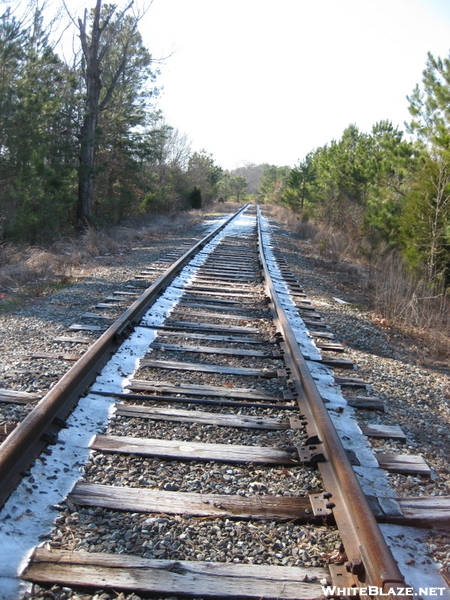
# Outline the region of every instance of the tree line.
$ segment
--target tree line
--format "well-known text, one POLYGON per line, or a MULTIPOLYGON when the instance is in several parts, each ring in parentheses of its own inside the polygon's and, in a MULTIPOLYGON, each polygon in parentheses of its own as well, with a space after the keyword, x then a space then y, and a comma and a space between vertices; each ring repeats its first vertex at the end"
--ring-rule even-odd
POLYGON ((429 282, 450 285, 450 60, 429 56, 422 80, 408 99, 411 118, 406 134, 387 120, 375 124, 369 134, 360 131, 356 125, 349 125, 340 138, 310 152, 296 167, 252 164, 225 172, 206 150, 193 152, 186 137, 169 125, 156 107, 158 65, 144 45, 138 28, 145 11, 136 9, 132 1, 123 7, 95 0, 91 10, 81 15, 67 15, 79 45, 64 59, 56 53, 52 25, 44 22, 45 0, 29 0, 22 15, 7 7, 0 16, 0 239, 42 244, 93 225, 114 224, 126 218, 151 212, 169 212, 204 206, 213 201, 256 199, 289 207, 302 219, 316 219, 360 239, 366 253, 380 252, 381 248, 396 248, 412 270, 429 282))
POLYGON ((394 249, 401 253, 410 270, 427 282, 446 287, 450 286, 450 59, 441 59, 429 54, 422 80, 408 98, 411 122, 405 126, 408 137, 388 120, 375 123, 370 133, 361 132, 355 124, 349 125, 340 138, 312 151, 293 168, 270 166, 264 173, 260 186, 261 197, 292 209, 302 219, 315 219, 344 231, 351 237, 359 239, 366 254, 394 249))
MULTIPOLYGON (((155 108, 157 65, 143 43, 138 27, 144 11, 138 11, 131 2, 123 8, 97 0, 91 10, 81 15, 67 15, 79 46, 64 60, 56 53, 52 26, 44 22, 45 5, 39 0, 29 0, 26 8, 19 17, 16 9, 6 8, 0 18, 0 239, 37 243, 46 243, 64 234, 82 231, 88 226, 117 223, 128 217, 150 212, 169 212, 207 204, 220 195, 219 184, 224 172, 206 150, 193 152, 186 137, 166 123, 163 114, 155 108)), ((228 197, 232 192, 233 178, 229 178, 222 192, 228 197)))

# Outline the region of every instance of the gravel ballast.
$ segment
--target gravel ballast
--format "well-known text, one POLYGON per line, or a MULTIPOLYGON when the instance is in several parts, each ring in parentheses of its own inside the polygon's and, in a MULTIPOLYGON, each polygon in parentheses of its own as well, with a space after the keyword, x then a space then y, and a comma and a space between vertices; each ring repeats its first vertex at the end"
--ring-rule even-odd
MULTIPOLYGON (((346 349, 345 355, 359 365, 355 375, 370 382, 372 395, 385 401, 385 412, 359 411, 357 415, 360 423, 400 424, 407 437, 406 444, 381 439, 371 442, 375 452, 422 454, 433 470, 432 479, 390 474, 391 485, 400 496, 450 495, 450 468, 446 455, 450 440, 449 378, 446 374, 421 365, 403 337, 374 323, 357 282, 342 279, 342 274, 319 259, 310 245, 292 236, 279 234, 276 238, 293 272, 346 349), (347 304, 336 302, 335 297, 345 300, 347 304)), ((105 533, 118 514, 100 509, 80 509, 77 520, 63 505, 58 521, 58 530, 51 540, 53 546, 94 551, 135 553, 142 556, 189 560, 210 560, 277 564, 322 566, 330 555, 340 552, 338 534, 331 529, 311 530, 310 538, 294 524, 236 524, 211 519, 194 533, 191 526, 191 519, 131 514, 114 526, 115 534, 105 533), (71 542, 71 526, 85 532, 78 542, 71 542), (238 543, 231 548, 230 539, 235 537, 238 543)), ((66 288, 34 302, 17 311, 0 315, 0 387, 43 395, 71 365, 68 361, 27 358, 37 352, 80 352, 80 345, 67 343, 55 345, 53 338, 66 334, 69 326, 149 264, 180 243, 178 238, 173 244, 168 242, 119 256, 120 266, 105 266, 101 257, 90 266, 91 275, 66 288)), ((259 468, 250 479, 241 467, 217 464, 206 473, 201 463, 193 463, 189 472, 183 474, 173 465, 169 484, 180 491, 251 495, 260 493, 293 494, 310 489, 320 489, 320 481, 303 480, 301 470, 259 468)), ((113 456, 98 453, 85 473, 84 480, 133 487, 151 487, 158 478, 159 460, 113 456), (115 462, 126 461, 127 470, 120 481, 108 479, 115 462)), ((111 427, 112 434, 142 436, 195 440, 198 434, 195 426, 136 421, 118 418, 111 427)), ((430 551, 445 569, 450 563, 450 553, 445 550, 449 541, 445 534, 434 533, 430 539, 430 551)), ((8 425, 23 418, 31 406, 0 403, 0 425, 8 425)), ((52 596, 61 600, 72 598, 104 600, 120 597, 132 600, 138 597, 133 594, 107 595, 75 594, 56 585, 52 596)), ((243 431, 234 434, 233 443, 271 445, 272 433, 243 431)), ((278 445, 294 443, 292 432, 278 433, 278 445)), ((229 439, 227 428, 211 432, 215 442, 229 439)), ((35 586, 33 598, 52 598, 51 594, 35 586)), ((235 365, 259 366, 258 361, 236 359, 235 365)), ((198 235, 198 230, 186 233, 187 238, 198 235)), ((269 390, 274 383, 268 380, 263 383, 269 390)), ((83 336, 95 338, 92 333, 81 332, 83 336)), ((208 383, 215 383, 208 375, 208 383)), ((217 376, 217 385, 223 378, 217 376)))

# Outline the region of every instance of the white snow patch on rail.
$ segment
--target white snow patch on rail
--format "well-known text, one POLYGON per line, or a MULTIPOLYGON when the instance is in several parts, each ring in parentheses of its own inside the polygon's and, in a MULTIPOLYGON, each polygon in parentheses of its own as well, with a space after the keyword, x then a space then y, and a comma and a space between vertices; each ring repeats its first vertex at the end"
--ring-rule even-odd
POLYGON ((289 287, 282 279, 282 275, 273 252, 273 244, 271 240, 271 229, 267 220, 263 218, 262 232, 266 258, 270 274, 276 281, 275 288, 286 311, 290 324, 303 355, 308 358, 307 365, 320 395, 326 404, 329 415, 346 449, 356 451, 362 466, 354 468, 365 494, 375 496, 388 498, 394 495, 385 471, 379 468, 367 438, 363 434, 355 419, 355 410, 349 406, 342 394, 341 388, 335 381, 333 372, 331 368, 319 362, 321 358, 321 354, 310 335, 289 292, 289 287))
POLYGON ((81 474, 89 455, 89 445, 93 436, 100 431, 107 419, 114 401, 108 398, 95 398, 88 396, 81 399, 76 409, 67 420, 67 428, 60 431, 57 444, 50 447, 51 455, 43 455, 35 463, 6 503, 0 514, 0 599, 5 600, 15 600, 29 588, 28 584, 19 582, 17 578, 35 546, 40 544, 43 536, 51 531, 54 520, 58 514, 54 506, 59 504, 71 490, 74 484, 81 474))
POLYGON ((321 355, 310 336, 308 332, 305 324, 298 314, 298 310, 290 293, 288 285, 284 279, 277 262, 272 249, 273 245, 271 237, 271 229, 267 219, 261 216, 261 231, 268 269, 273 281, 275 290, 286 313, 297 342, 303 355, 307 356, 312 359, 320 359, 321 355))
POLYGON ((439 572, 436 563, 423 551, 426 546, 426 540, 429 532, 425 529, 406 527, 388 524, 380 524, 380 528, 394 557, 397 561, 407 584, 414 588, 415 596, 412 596, 413 600, 419 599, 424 600, 431 596, 438 597, 442 600, 450 600, 450 590, 439 572), (429 592, 419 594, 421 589, 429 592))
POLYGON ((149 310, 142 321, 145 326, 138 326, 101 371, 87 396, 81 399, 67 421, 67 427, 59 432, 57 444, 49 447, 52 453, 37 460, 0 512, 0 600, 16 600, 32 587, 18 577, 35 547, 43 542, 52 529, 54 520, 58 515, 56 506, 63 502, 81 475, 90 454, 89 446, 93 437, 103 429, 113 411, 117 399, 95 395, 95 390, 110 393, 126 391, 125 386, 136 369, 140 359, 145 355, 156 336, 156 332, 178 302, 186 285, 204 262, 209 254, 226 235, 244 235, 255 227, 255 218, 242 214, 232 222, 189 263, 174 280, 172 284, 149 310))
MULTIPOLYGON (((393 498, 395 494, 389 483, 387 473, 379 467, 369 443, 356 422, 355 409, 349 406, 342 394, 340 386, 335 383, 332 369, 313 360, 307 360, 308 367, 320 394, 327 406, 329 415, 346 449, 355 451, 362 466, 354 466, 354 470, 365 494, 377 497, 381 506, 394 511, 399 505, 393 498)), ((443 600, 450 600, 450 592, 439 571, 439 567, 427 554, 426 539, 428 532, 422 529, 380 523, 380 528, 396 560, 408 586, 413 587, 415 595, 410 598, 418 600, 420 589, 432 590, 429 595, 438 596, 443 600)), ((313 359, 320 358, 320 354, 309 335, 305 325, 298 325, 297 320, 303 322, 289 295, 288 286, 279 280, 281 276, 270 242, 271 230, 267 221, 263 218, 263 237, 269 271, 276 280, 275 287, 285 309, 303 355, 313 359), (312 346, 317 353, 311 352, 312 346)), ((335 298, 338 303, 347 303, 335 298)), ((321 305, 330 305, 324 301, 321 305)), ((428 597, 422 593, 422 598, 428 597)))

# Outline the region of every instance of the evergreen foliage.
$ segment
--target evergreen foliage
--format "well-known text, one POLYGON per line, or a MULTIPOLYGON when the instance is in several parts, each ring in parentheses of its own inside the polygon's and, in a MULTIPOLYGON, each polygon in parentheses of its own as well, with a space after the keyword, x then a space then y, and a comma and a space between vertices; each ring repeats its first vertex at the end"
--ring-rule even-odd
POLYGON ((92 9, 76 20, 80 47, 67 62, 55 52, 40 0, 30 0, 26 12, 21 16, 6 7, 0 15, 0 221, 2 237, 30 243, 45 243, 90 224, 117 223, 124 218, 148 212, 169 212, 205 206, 218 199, 242 201, 252 195, 259 201, 282 204, 304 219, 316 219, 346 232, 372 253, 382 248, 398 248, 412 270, 427 282, 450 285, 450 57, 442 59, 429 54, 421 80, 408 99, 411 121, 407 126, 410 140, 388 120, 376 123, 368 134, 350 123, 340 138, 310 152, 295 167, 248 164, 226 173, 205 150, 193 153, 185 137, 168 125, 154 106, 156 70, 138 30, 140 17, 129 3, 123 7, 94 0, 92 9))
POLYGON ((0 68, 5 76, 1 81, 0 96, 1 109, 0 118, 0 190, 2 198, 1 216, 5 217, 5 234, 34 243, 47 241, 67 228, 72 219, 71 208, 75 170, 73 147, 68 137, 70 115, 67 106, 74 80, 67 76, 65 66, 53 52, 43 27, 41 13, 37 8, 28 29, 6 10, 0 21, 0 68))
POLYGON ((0 216, 3 238, 32 243, 45 243, 89 225, 116 223, 127 217, 147 212, 169 212, 191 208, 191 191, 197 187, 205 205, 216 199, 223 171, 205 151, 192 153, 187 140, 165 123, 161 113, 154 109, 156 69, 138 31, 140 15, 132 11, 132 2, 122 7, 93 0, 94 6, 77 20, 77 32, 82 46, 66 63, 53 51, 50 29, 45 26, 40 0, 29 0, 26 14, 20 18, 7 8, 0 16, 0 216))
POLYGON ((194 152, 190 157, 188 163, 187 175, 190 182, 201 191, 202 203, 208 205, 219 196, 219 185, 223 172, 222 168, 215 164, 213 157, 204 150, 200 152, 194 152))
POLYGON ((230 179, 230 186, 232 195, 236 201, 236 202, 240 202, 243 196, 245 197, 245 193, 248 187, 248 183, 244 176, 235 176, 230 179))
POLYGON ((264 165, 264 170, 259 182, 258 191, 258 197, 261 202, 274 203, 279 203, 282 201, 282 197, 286 182, 290 172, 290 167, 278 167, 274 165, 268 165, 264 165))
MULTIPOLYGON (((413 109, 416 119, 411 126, 418 134, 418 139, 406 141, 402 132, 388 121, 382 121, 374 125, 370 134, 361 133, 355 125, 351 125, 344 131, 341 139, 319 148, 312 152, 283 178, 276 178, 276 167, 267 168, 260 188, 265 198, 282 204, 296 212, 304 219, 313 218, 345 232, 360 243, 370 255, 379 249, 396 248, 402 253, 410 268, 427 282, 448 285, 450 281, 450 152, 447 148, 443 128, 444 110, 440 110, 433 128, 429 109, 426 114, 427 126, 418 126, 416 104, 413 109)), ((434 106, 429 99, 426 106, 434 106)))
POLYGON ((201 209, 202 205, 202 196, 201 189, 195 186, 189 194, 189 202, 192 209, 201 209))

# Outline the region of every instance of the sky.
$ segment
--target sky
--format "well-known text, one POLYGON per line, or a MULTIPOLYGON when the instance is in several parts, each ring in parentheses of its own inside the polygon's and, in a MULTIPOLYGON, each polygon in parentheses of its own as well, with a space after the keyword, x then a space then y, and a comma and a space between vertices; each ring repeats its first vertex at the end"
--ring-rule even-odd
MULTIPOLYGON (((450 0, 154 0, 140 24, 140 32, 160 71, 157 83, 162 89, 156 106, 163 111, 167 123, 189 138, 193 151, 207 150, 219 166, 229 170, 248 163, 294 166, 314 149, 339 138, 349 124, 355 123, 361 131, 368 132, 379 120, 389 120, 402 130, 409 117, 407 96, 421 80, 429 50, 434 56, 448 57, 450 49, 450 0)), ((65 0, 75 15, 85 6, 93 6, 94 0, 65 0)))
POLYGON ((163 88, 159 102, 168 123, 188 136, 194 150, 206 149, 225 170, 249 163, 264 163, 293 166, 309 152, 340 137, 347 126, 352 123, 367 133, 378 120, 387 119, 402 129, 409 117, 407 96, 421 80, 429 51, 438 56, 447 57, 450 50, 450 0, 154 0, 140 30, 154 58, 170 56, 160 66, 161 74, 157 81, 163 88))

